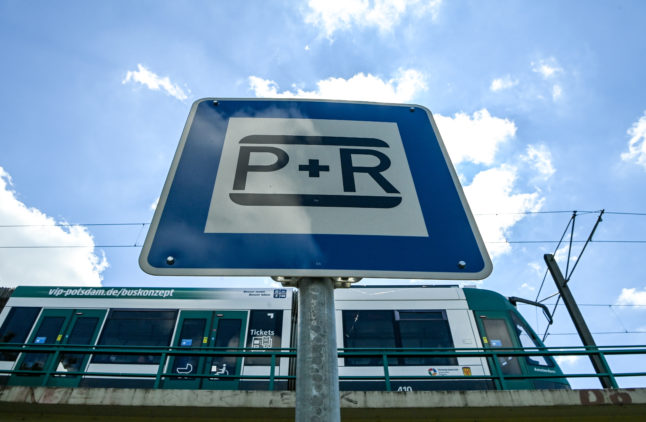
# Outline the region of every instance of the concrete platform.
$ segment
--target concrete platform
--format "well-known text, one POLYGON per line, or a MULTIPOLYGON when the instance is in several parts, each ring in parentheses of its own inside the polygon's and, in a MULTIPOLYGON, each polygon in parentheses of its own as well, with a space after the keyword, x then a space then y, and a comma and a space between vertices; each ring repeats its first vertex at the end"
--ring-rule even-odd
MULTIPOLYGON (((15 421, 202 421, 293 421, 295 398, 294 392, 214 391, 130 389, 19 387, 0 387, 0 420, 4 422, 15 421)), ((501 391, 393 392, 342 392, 341 397, 342 421, 590 421, 646 421, 646 389, 618 389, 614 390, 581 390, 501 391)))

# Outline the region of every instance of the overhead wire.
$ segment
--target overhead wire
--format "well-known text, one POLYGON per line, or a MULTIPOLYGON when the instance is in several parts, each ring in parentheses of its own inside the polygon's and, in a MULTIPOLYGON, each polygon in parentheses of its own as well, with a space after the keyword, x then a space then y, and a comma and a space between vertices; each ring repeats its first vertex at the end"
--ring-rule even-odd
POLYGON ((150 225, 150 222, 126 222, 124 223, 64 223, 42 224, 8 224, 0 225, 0 228, 9 228, 32 227, 68 227, 85 226, 89 227, 94 226, 129 226, 150 225))
MULTIPOLYGON (((608 239, 606 240, 573 240, 572 243, 625 243, 633 243, 637 244, 642 243, 646 243, 646 239, 608 239)), ((485 243, 490 244, 530 244, 553 243, 559 243, 559 240, 507 240, 503 241, 485 241, 485 243)))
MULTIPOLYGON (((571 217, 562 234, 562 235, 555 248, 553 254, 555 254, 559 247, 569 227, 572 222, 572 218, 571 217)), ((535 300, 537 302, 545 282, 548 273, 548 269, 546 268, 542 281, 535 300)), ((537 329, 539 324, 538 321, 538 309, 536 309, 535 316, 536 324, 537 329)), ((549 324, 548 325, 545 332, 543 337, 543 341, 545 341, 547 335, 547 331, 549 324)))
MULTIPOLYGON (((81 226, 92 227, 139 226, 140 228, 133 244, 80 245, 0 245, 0 249, 43 249, 66 248, 125 248, 129 247, 138 248, 143 246, 139 242, 143 229, 151 224, 147 222, 84 223, 75 223, 61 222, 63 223, 43 224, 8 224, 0 225, 0 228, 52 227, 70 227, 81 226)), ((573 215, 570 219, 560 239, 556 240, 542 239, 544 240, 512 240, 506 239, 502 241, 486 241, 485 244, 542 244, 557 243, 554 253, 559 249, 568 229, 571 229, 570 241, 570 250, 573 243, 585 243, 582 251, 582 253, 590 242, 601 243, 634 244, 646 244, 646 239, 616 239, 592 240, 592 236, 588 236, 587 240, 576 240, 572 238, 574 228, 573 219, 578 215, 600 212, 602 215, 604 210, 596 211, 579 211, 551 210, 549 211, 531 211, 507 213, 483 214, 475 214, 479 215, 551 214, 571 212, 573 215)), ((646 216, 646 213, 617 211, 607 211, 606 214, 646 216)), ((536 298, 537 302, 544 285, 548 271, 546 269, 536 298)), ((578 258, 572 270, 572 272, 578 263, 578 258)), ((569 279, 571 273, 566 277, 569 279)))
MULTIPOLYGON (((622 239, 614 240, 592 240, 592 236, 604 213, 608 215, 631 216, 646 216, 646 212, 613 211, 595 210, 578 211, 574 210, 548 210, 544 211, 528 211, 512 212, 478 213, 473 215, 478 216, 534 215, 549 214, 556 214, 573 213, 559 240, 509 240, 484 242, 488 244, 533 244, 556 243, 554 254, 558 251, 569 228, 570 236, 567 262, 566 267, 566 281, 568 281, 579 262, 581 255, 589 243, 646 244, 646 240, 639 239, 629 240, 622 239), (574 221, 577 216, 599 212, 600 214, 591 233, 586 240, 573 240, 574 228, 574 221), (573 243, 584 243, 584 247, 571 270, 569 268, 571 248, 573 243)), ((144 228, 151 224, 147 222, 71 223, 62 222, 49 224, 0 224, 0 228, 56 227, 117 227, 140 226, 134 244, 77 245, 0 245, 0 249, 44 249, 67 248, 140 248, 144 245, 139 244, 139 239, 144 228)), ((628 330, 619 317, 614 308, 631 306, 638 307, 644 307, 644 305, 620 304, 578 304, 583 307, 596 306, 608 306, 615 315, 623 331, 592 332, 597 335, 616 334, 646 334, 646 331, 628 330)), ((544 285, 548 271, 547 268, 536 296, 536 301, 543 302, 559 294, 556 293, 538 301, 544 285)), ((549 333, 554 336, 578 335, 576 333, 549 333)), ((559 295, 555 304, 553 314, 558 306, 562 306, 559 295)), ((544 341, 548 335, 549 324, 543 337, 544 341)))
MULTIPOLYGON (((575 224, 577 215, 576 209, 572 214, 570 221, 571 222, 570 231, 570 236, 568 249, 568 253, 566 265, 565 275, 565 279, 564 283, 567 283, 569 280, 568 272, 573 241, 575 224)), ((552 322, 558 305, 561 299, 560 293, 557 297, 556 303, 553 308, 551 314, 552 318, 551 320, 552 322)), ((551 324, 547 324, 543 337, 543 343, 547 338, 548 334, 551 324)))
POLYGON ((565 280, 566 284, 569 279, 568 273, 570 261, 572 246, 572 241, 573 243, 575 225, 576 221, 577 211, 573 211, 573 212, 571 220, 572 222, 569 241, 568 253, 566 263, 565 276, 565 280))
MULTIPOLYGON (((0 245, 0 249, 34 249, 45 248, 49 249, 62 248, 121 248, 138 248, 144 246, 138 242, 137 244, 133 244, 83 245, 0 245)), ((593 241, 590 243, 609 244, 646 244, 646 240, 599 240, 593 241)), ((487 244, 497 244, 501 243, 520 244, 541 244, 558 243, 558 240, 541 240, 539 241, 519 241, 497 242, 484 242, 487 244)), ((572 243, 582 243, 586 242, 582 240, 580 241, 575 241, 572 243)))
MULTIPOLYGON (((635 330, 631 331, 607 331, 593 332, 590 334, 597 335, 609 335, 614 334, 612 335, 623 334, 646 334, 646 331, 642 330, 635 330)), ((571 332, 573 333, 551 333, 548 335, 553 336, 574 336, 574 335, 578 336, 580 334, 576 332, 571 332)))
MULTIPOLYGON (((561 295, 559 294, 557 297, 556 303, 555 304, 552 310, 551 317, 552 315, 552 322, 558 305, 561 299, 561 295)), ((551 325, 552 324, 548 324, 546 327, 543 337, 543 341, 544 343, 548 335, 549 329, 551 325)))
POLYGON ((142 232, 143 232, 143 228, 146 227, 142 224, 136 238, 133 246, 137 246, 137 244, 142 232))
POLYGON ((609 305, 609 308, 616 318, 620 325, 624 330, 626 332, 628 332, 628 330, 626 326, 625 326, 617 313, 613 308, 612 305, 609 305))
MULTIPOLYGON (((614 334, 646 334, 646 330, 631 330, 626 327, 616 310, 616 308, 641 308, 646 310, 646 304, 614 304, 592 303, 583 303, 577 305, 582 308, 589 307, 600 307, 609 308, 611 312, 615 317, 619 325, 622 329, 622 331, 602 331, 592 332, 591 334, 597 335, 614 334)), ((545 343, 547 337, 555 335, 579 335, 575 332, 571 333, 554 333, 548 332, 548 335, 542 338, 543 343, 545 343)), ((545 303, 548 306, 554 305, 555 309, 557 306, 562 307, 566 305, 558 301, 554 303, 545 303)), ((545 299, 548 299, 555 296, 555 294, 545 299)))
MULTIPOLYGON (((636 308, 642 307, 646 310, 646 303, 644 304, 612 304, 592 303, 588 303, 580 304, 579 302, 578 306, 581 307, 615 307, 619 308, 624 307, 638 307, 636 308)), ((553 303, 548 303, 545 305, 553 305, 553 303)), ((559 304, 559 306, 566 306, 563 304, 559 304)))
MULTIPOLYGON (((598 226, 602 220, 605 209, 600 210, 600 211, 596 221, 581 251, 578 255, 574 264, 572 268, 568 273, 569 264, 570 260, 570 254, 572 247, 572 242, 574 234, 574 226, 577 214, 574 210, 572 217, 572 227, 570 235, 570 241, 568 251, 568 257, 566 269, 566 273, 565 277, 564 284, 568 283, 575 269, 580 261, 583 254, 587 246, 592 240, 592 238, 598 226)), ((556 311, 558 303, 559 303, 562 295, 558 295, 556 304, 553 309, 552 316, 553 317, 556 311)), ((550 325, 548 325, 545 332, 543 341, 547 338, 547 335, 550 325)))
MULTIPOLYGON (((480 213, 474 213, 475 216, 486 216, 521 215, 546 214, 556 214, 569 213, 567 214, 574 212, 571 210, 550 210, 546 211, 529 211, 507 212, 480 213)), ((578 211, 582 214, 594 213, 599 211, 578 211)))
POLYGON ((587 245, 591 242, 594 235, 598 226, 602 220, 603 215, 605 210, 602 209, 600 212, 598 217, 585 243, 574 264, 570 273, 566 277, 566 283, 568 282, 573 273, 577 266, 580 261, 581 257, 585 251, 587 245))
POLYGON ((547 297, 542 299, 543 300, 537 301, 537 302, 541 303, 555 296, 559 295, 559 293, 557 292, 547 297))
MULTIPOLYGON (((570 261, 573 242, 574 244, 574 234, 576 219, 578 214, 576 210, 574 210, 568 223, 555 250, 555 252, 558 248, 569 227, 570 229, 570 234, 565 273, 564 280, 564 284, 568 283, 583 254, 589 243, 590 243, 595 232, 602 219, 605 209, 601 209, 594 225, 581 251, 578 255, 572 268, 570 271, 570 261)), ((542 341, 546 341, 551 323, 546 326, 542 341)), ((559 293, 555 306, 552 311, 552 318, 556 311, 558 303, 560 302, 561 296, 559 293)), ((536 300, 537 301, 546 278, 547 270, 543 278, 536 300)), ((536 323, 538 328, 538 316, 536 316, 536 323)))
MULTIPOLYGON (((44 224, 0 224, 0 228, 36 227, 61 227, 84 226, 90 227, 95 226, 129 226, 150 225, 150 222, 117 222, 97 223, 93 222, 87 223, 80 223, 58 222, 60 223, 44 224)), ((474 213, 475 216, 495 216, 518 215, 529 215, 552 214, 573 213, 573 210, 547 210, 543 211, 528 211, 506 212, 480 213, 474 213)), ((646 212, 614 211, 605 211, 605 214, 632 216, 646 216, 646 212)), ((600 212, 602 210, 584 210, 586 211, 576 210, 577 214, 580 215, 591 214, 600 212)), ((499 243, 506 243, 504 242, 496 242, 499 243)))
POLYGON ((104 248, 108 249, 111 248, 138 248, 144 245, 122 244, 116 244, 114 245, 0 245, 0 249, 64 249, 68 248, 72 249, 83 248, 104 248))

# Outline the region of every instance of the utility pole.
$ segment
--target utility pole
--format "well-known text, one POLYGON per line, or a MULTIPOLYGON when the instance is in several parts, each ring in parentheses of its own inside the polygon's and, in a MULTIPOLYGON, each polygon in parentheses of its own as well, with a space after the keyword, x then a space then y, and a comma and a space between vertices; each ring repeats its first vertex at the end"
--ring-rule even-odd
MULTIPOLYGON (((567 280, 565 280, 557 263, 552 254, 545 254, 544 259, 551 274, 554 280, 582 342, 586 349, 595 351, 597 347, 590 331, 581 313, 567 284, 567 280)), ((590 354, 589 356, 593 366, 597 374, 610 373, 610 369, 605 361, 600 354, 590 354)), ((616 383, 610 376, 600 376, 599 379, 603 388, 618 388, 616 383)))

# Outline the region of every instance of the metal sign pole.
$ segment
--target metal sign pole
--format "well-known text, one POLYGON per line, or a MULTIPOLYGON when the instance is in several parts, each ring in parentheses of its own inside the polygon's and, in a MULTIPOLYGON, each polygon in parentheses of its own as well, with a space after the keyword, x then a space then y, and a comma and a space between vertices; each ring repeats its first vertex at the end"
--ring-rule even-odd
POLYGON ((296 422, 308 422, 312 421, 331 422, 340 422, 340 410, 338 368, 338 360, 335 325, 334 282, 333 278, 300 278, 297 284, 299 290, 298 301, 298 332, 297 355, 296 384, 296 422))

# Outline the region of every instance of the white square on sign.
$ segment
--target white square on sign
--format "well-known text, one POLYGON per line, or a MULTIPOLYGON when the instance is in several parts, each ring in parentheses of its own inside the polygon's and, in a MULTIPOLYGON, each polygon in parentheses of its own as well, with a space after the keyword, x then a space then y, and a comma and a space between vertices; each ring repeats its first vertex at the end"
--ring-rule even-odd
POLYGON ((228 124, 204 233, 336 234, 428 237, 428 233, 422 213, 397 124, 388 122, 285 118, 231 118, 228 124))

